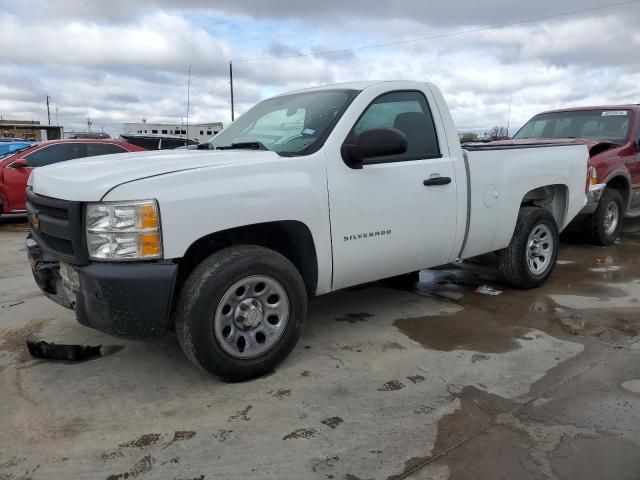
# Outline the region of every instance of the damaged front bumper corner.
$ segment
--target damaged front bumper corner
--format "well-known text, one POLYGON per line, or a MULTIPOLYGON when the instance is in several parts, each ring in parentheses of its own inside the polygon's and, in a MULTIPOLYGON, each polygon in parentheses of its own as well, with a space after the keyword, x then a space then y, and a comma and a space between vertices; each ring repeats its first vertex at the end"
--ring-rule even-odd
POLYGON ((136 339, 147 338, 162 335, 170 326, 170 313, 174 284, 177 272, 177 264, 170 262, 91 262, 87 265, 77 266, 68 265, 50 257, 33 238, 28 237, 26 241, 28 256, 36 283, 46 296, 60 305, 74 310, 78 323, 117 337, 136 339))
POLYGON ((580 214, 589 214, 593 213, 597 209, 599 202, 606 187, 605 183, 590 185, 588 190, 586 196, 587 201, 580 214))
POLYGON ((52 258, 48 258, 36 242, 31 237, 27 237, 26 242, 29 263, 30 263, 34 279, 36 283, 44 295, 55 302, 66 308, 73 309, 75 304, 75 295, 69 288, 65 286, 59 271, 59 262, 52 258))

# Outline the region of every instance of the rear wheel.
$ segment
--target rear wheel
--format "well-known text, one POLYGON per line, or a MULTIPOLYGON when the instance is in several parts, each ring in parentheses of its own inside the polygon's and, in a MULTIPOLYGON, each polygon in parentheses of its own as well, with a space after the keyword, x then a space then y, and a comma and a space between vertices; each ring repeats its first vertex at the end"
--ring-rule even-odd
POLYGON ((589 236, 590 243, 602 246, 607 246, 613 244, 620 234, 622 227, 622 222, 624 213, 623 200, 622 196, 618 190, 606 188, 598 204, 597 210, 586 219, 586 229, 589 236))
POLYGON ((240 381, 256 377, 269 372, 287 356, 296 344, 307 313, 307 302, 305 285, 298 271, 290 261, 275 251, 256 246, 239 246, 224 249, 205 259, 189 276, 182 289, 177 310, 176 331, 181 347, 191 361, 208 372, 225 381, 240 381))
POLYGON ((559 233, 554 217, 546 209, 535 207, 522 207, 519 213, 515 231, 511 241, 508 247, 498 252, 498 266, 508 283, 517 288, 526 289, 532 288, 542 285, 552 273, 557 260, 559 244, 559 233))

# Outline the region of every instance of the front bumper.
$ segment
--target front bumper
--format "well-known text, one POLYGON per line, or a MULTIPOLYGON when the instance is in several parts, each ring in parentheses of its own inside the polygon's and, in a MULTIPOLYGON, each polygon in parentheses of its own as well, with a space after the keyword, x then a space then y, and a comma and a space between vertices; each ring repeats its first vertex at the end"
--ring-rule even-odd
POLYGON ((594 185, 590 185, 588 191, 586 195, 587 199, 587 203, 583 208, 580 213, 580 215, 589 214, 593 213, 597 208, 601 197, 606 187, 606 184, 596 184, 594 185))
POLYGON ((73 267, 79 278, 79 288, 75 288, 65 282, 60 275, 58 260, 47 255, 33 239, 29 237, 26 242, 27 250, 35 281, 46 296, 66 307, 74 310, 79 323, 117 337, 128 338, 145 338, 162 335, 169 328, 171 302, 177 269, 177 264, 170 262, 92 262, 85 266, 73 267))

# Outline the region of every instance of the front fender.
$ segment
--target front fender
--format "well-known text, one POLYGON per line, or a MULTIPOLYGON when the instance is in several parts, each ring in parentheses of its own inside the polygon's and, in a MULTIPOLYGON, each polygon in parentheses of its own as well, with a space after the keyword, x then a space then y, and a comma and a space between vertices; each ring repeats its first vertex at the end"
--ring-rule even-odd
POLYGON ((318 153, 303 157, 284 157, 274 161, 260 162, 177 172, 171 174, 147 178, 121 185, 115 188, 104 197, 104 201, 155 199, 159 202, 162 227, 164 258, 169 259, 183 257, 189 246, 202 237, 218 232, 254 224, 283 221, 297 221, 309 227, 315 245, 319 268, 317 290, 318 294, 330 291, 332 270, 326 173, 323 154, 318 153))

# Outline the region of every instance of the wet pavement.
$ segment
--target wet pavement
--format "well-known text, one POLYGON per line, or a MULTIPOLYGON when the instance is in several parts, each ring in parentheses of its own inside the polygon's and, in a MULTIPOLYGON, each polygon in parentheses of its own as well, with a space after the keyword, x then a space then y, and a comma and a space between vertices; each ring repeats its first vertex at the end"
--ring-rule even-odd
POLYGON ((194 369, 181 353, 172 334, 155 342, 136 342, 114 339, 76 324, 71 313, 41 296, 31 278, 23 244, 27 224, 21 217, 0 220, 0 480, 66 478, 233 479, 294 478, 363 480, 368 479, 640 479, 640 246, 634 223, 618 244, 605 248, 582 245, 575 234, 564 237, 557 268, 551 280, 542 288, 521 292, 502 285, 491 254, 460 265, 422 272, 419 284, 401 291, 382 282, 354 288, 314 300, 302 339, 290 357, 270 376, 239 384, 223 384, 194 369), (44 361, 31 358, 24 347, 27 337, 62 343, 103 344, 107 355, 82 363, 44 361), (483 284, 503 292, 492 297, 473 292, 483 284))

